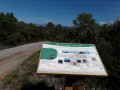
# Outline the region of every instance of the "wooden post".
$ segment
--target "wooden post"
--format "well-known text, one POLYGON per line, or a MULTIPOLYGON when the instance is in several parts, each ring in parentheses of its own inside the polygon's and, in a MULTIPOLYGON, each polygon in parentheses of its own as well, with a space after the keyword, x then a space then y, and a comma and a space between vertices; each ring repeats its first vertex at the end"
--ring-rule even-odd
POLYGON ((77 85, 79 86, 73 87, 73 76, 65 76, 65 90, 85 90, 85 86, 77 85))
POLYGON ((82 86, 81 85, 74 87, 74 89, 72 90, 85 90, 85 86, 82 86))
POLYGON ((73 76, 65 76, 65 90, 73 90, 73 76))

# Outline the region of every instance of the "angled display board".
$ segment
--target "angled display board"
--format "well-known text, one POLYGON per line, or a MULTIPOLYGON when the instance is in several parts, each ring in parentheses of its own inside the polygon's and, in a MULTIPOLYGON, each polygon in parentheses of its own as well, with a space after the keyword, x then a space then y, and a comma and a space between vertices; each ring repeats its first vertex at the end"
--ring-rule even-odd
POLYGON ((95 46, 96 45, 90 44, 77 44, 71 43, 73 44, 65 43, 43 43, 41 48, 42 48, 40 55, 40 59, 38 64, 37 73, 38 74, 64 74, 81 75, 93 75, 106 76, 108 75, 102 62, 95 46))

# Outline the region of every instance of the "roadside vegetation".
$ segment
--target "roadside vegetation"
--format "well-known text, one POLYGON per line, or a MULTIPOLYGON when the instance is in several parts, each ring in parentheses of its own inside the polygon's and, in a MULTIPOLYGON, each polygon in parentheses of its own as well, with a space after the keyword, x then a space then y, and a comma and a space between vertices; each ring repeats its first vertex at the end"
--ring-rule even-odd
MULTIPOLYGON (((30 23, 31 24, 27 24, 23 22, 19 22, 15 17, 13 13, 2 13, 4 12, 0 13, 0 43, 5 46, 8 45, 19 45, 32 42, 43 41, 59 42, 76 43, 95 44, 108 73, 108 77, 101 77, 89 76, 91 77, 86 76, 82 76, 82 80, 77 77, 75 78, 77 78, 75 82, 81 82, 89 89, 94 88, 92 87, 98 88, 96 87, 105 88, 109 90, 119 90, 120 78, 120 31, 120 19, 115 20, 113 23, 103 24, 105 25, 99 25, 92 16, 92 14, 87 13, 83 13, 79 14, 75 20, 73 20, 73 22, 74 26, 70 28, 60 25, 62 24, 55 25, 51 22, 47 23, 45 27, 41 26, 35 26, 37 25, 30 23)), ((35 63, 39 63, 37 61, 30 63, 28 59, 28 61, 26 60, 27 64, 28 62, 29 64, 23 67, 20 68, 22 68, 21 71, 16 70, 14 74, 13 72, 13 76, 15 73, 15 77, 19 78, 19 73, 17 76, 17 73, 24 72, 26 72, 26 74, 22 76, 26 79, 21 79, 17 81, 21 82, 23 80, 23 82, 25 82, 24 80, 31 80, 25 77, 25 75, 32 74, 36 73, 35 72, 31 74, 31 72, 37 68, 33 66, 35 63), (33 67, 28 69, 30 70, 27 70, 29 66, 33 67)), ((12 78, 12 75, 5 79, 7 80, 3 80, 4 82, 5 83, 9 83, 7 84, 14 82, 10 79, 12 78)), ((22 84, 17 84, 20 85, 22 84)))
POLYGON ((2 81, 3 85, 4 86, 0 87, 0 90, 26 90, 30 89, 28 90, 39 89, 50 90, 54 90, 53 84, 54 86, 55 82, 57 85, 57 83, 61 83, 62 85, 63 81, 61 81, 64 79, 60 78, 49 75, 47 76, 45 75, 41 75, 37 76, 36 72, 39 59, 39 57, 40 51, 38 51, 32 55, 24 61, 23 62, 20 66, 16 68, 16 70, 7 75, 2 81), (63 79, 61 80, 59 79, 63 79))

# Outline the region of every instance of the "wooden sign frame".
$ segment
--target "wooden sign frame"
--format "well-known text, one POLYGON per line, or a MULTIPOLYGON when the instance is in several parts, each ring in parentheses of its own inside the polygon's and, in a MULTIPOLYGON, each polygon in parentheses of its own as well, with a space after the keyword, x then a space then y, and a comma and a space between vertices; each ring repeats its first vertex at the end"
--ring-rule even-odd
MULTIPOLYGON (((45 74, 43 75, 48 74, 61 75, 89 75, 102 76, 108 76, 108 74, 105 68, 100 56, 95 45, 96 44, 83 44, 86 45, 94 45, 96 51, 99 57, 105 72, 105 74, 92 74, 78 73, 70 73, 56 72, 39 72, 38 70, 39 68, 41 55, 42 51, 43 44, 42 42, 41 49, 39 60, 38 67, 37 68, 37 72, 35 73, 40 74, 45 74)), ((63 44, 82 44, 80 43, 62 43, 63 44)), ((60 43, 58 43, 58 44, 62 44, 60 43)), ((56 42, 51 42, 54 43, 56 42)))

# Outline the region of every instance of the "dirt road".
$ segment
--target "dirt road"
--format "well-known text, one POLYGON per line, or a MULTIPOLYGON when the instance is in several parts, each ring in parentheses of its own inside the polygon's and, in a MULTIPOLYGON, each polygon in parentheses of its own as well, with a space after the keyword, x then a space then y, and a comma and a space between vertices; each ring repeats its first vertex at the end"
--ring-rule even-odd
POLYGON ((23 45, 17 47, 1 50, 0 51, 0 80, 10 72, 16 68, 19 64, 33 53, 36 51, 40 50, 41 42, 36 42, 38 43, 34 43, 23 45))

